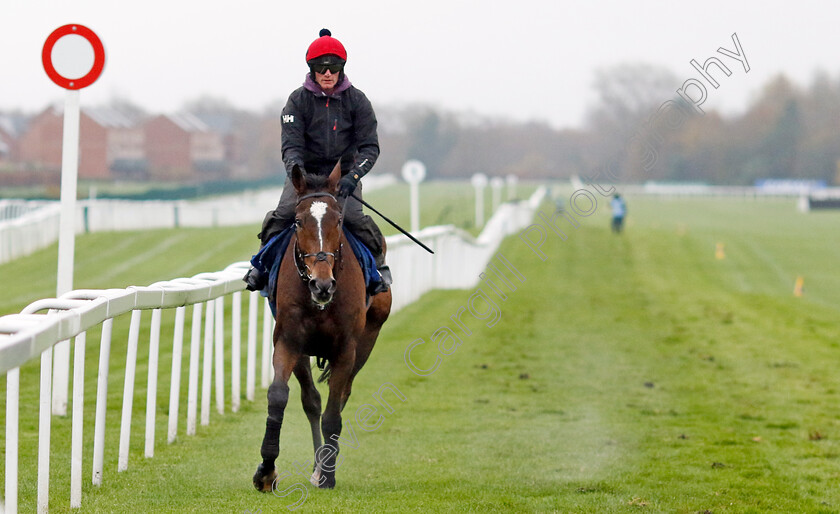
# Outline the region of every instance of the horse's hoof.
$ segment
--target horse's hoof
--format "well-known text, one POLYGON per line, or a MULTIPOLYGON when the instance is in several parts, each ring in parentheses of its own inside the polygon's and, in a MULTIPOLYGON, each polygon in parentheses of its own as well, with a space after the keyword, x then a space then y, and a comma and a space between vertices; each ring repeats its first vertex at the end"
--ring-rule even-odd
POLYGON ((264 466, 262 462, 258 467, 253 477, 253 484, 258 491, 265 492, 272 492, 273 484, 278 475, 275 469, 273 469, 269 472, 265 473, 264 466))
POLYGON ((325 474, 320 477, 320 480, 317 486, 322 489, 334 489, 336 483, 334 474, 332 476, 325 474))

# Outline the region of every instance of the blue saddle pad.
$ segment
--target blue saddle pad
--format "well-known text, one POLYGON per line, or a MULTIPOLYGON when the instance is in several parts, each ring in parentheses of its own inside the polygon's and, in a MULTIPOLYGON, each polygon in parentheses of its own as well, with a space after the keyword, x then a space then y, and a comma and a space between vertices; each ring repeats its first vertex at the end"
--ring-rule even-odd
MULTIPOLYGON (((251 259, 251 265, 263 274, 268 272, 269 279, 265 288, 260 291, 261 296, 268 298, 272 314, 276 319, 276 299, 277 281, 280 264, 294 233, 294 225, 273 236, 251 259)), ((344 234, 361 267, 364 276, 366 287, 369 290, 381 281, 381 275, 377 269, 374 257, 370 249, 355 236, 348 228, 344 227, 344 234)))

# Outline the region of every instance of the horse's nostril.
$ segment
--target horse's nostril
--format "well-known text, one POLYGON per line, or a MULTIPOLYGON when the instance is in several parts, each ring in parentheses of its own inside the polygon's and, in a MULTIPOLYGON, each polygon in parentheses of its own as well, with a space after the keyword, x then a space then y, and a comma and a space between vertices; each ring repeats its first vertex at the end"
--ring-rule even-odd
POLYGON ((309 288, 312 293, 320 295, 331 293, 335 290, 335 280, 333 279, 326 280, 322 279, 314 278, 309 281, 309 288))

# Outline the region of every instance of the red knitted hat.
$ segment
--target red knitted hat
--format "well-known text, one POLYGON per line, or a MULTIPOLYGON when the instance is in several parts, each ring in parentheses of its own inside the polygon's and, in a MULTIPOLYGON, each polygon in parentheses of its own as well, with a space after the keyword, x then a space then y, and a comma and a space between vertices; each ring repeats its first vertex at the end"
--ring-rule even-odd
POLYGON ((306 61, 308 62, 316 58, 326 55, 336 55, 346 62, 347 54, 345 49, 341 42, 331 36, 331 32, 327 29, 322 29, 319 34, 320 37, 313 42, 309 47, 306 53, 306 61))

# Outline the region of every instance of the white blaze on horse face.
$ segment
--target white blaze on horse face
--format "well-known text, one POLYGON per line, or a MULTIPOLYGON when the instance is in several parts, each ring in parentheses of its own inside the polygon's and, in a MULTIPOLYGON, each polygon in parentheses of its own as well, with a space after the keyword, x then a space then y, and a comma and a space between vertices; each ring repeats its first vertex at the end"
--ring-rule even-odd
POLYGON ((320 247, 320 251, 323 251, 323 244, 322 221, 323 217, 327 210, 327 204, 324 202, 317 201, 313 202, 310 208, 310 214, 316 219, 318 226, 318 234, 320 247))

